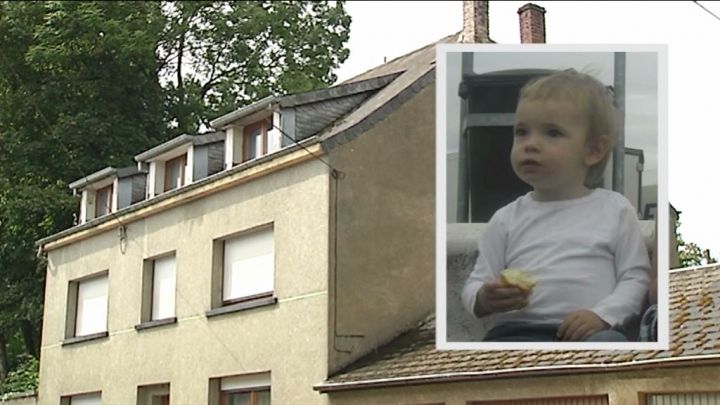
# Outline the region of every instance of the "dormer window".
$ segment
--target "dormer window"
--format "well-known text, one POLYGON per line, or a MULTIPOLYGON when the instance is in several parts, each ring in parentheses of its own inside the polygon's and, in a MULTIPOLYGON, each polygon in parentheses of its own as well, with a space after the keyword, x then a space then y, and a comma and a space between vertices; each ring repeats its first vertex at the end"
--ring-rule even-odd
POLYGON ((185 184, 185 170, 187 162, 187 153, 169 160, 165 164, 165 170, 164 191, 169 191, 180 187, 185 184))
POLYGON ((224 141, 226 136, 223 131, 214 132, 196 135, 183 134, 134 157, 139 166, 137 167, 148 171, 146 197, 151 198, 170 191, 179 189, 196 181, 222 171, 224 167, 225 146, 224 141))
POLYGON ((130 167, 118 168, 108 167, 71 183, 70 187, 75 195, 80 195, 80 207, 78 220, 79 224, 107 215, 144 199, 144 192, 146 181, 145 173, 132 166, 130 167))
POLYGON ((267 112, 257 113, 241 119, 226 127, 225 154, 225 168, 229 169, 242 163, 247 162, 279 150, 282 146, 282 136, 277 127, 281 121, 281 115, 279 111, 275 111, 271 114, 267 114, 267 112))
POLYGON ((113 202, 113 195, 114 183, 100 189, 95 192, 95 218, 106 215, 112 212, 113 202))
POLYGON ((244 131, 243 146, 243 161, 251 160, 264 155, 268 153, 269 134, 272 129, 272 117, 269 117, 258 122, 245 127, 244 131))

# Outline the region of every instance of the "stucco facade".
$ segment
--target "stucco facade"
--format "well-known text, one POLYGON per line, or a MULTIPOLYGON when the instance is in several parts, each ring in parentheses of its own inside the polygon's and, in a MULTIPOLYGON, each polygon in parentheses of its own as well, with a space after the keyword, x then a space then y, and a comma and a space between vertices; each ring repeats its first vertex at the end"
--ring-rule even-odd
POLYGON ((435 285, 434 270, 434 223, 435 151, 434 85, 429 85, 366 132, 350 142, 331 150, 329 154, 331 164, 346 174, 343 179, 332 183, 338 193, 337 210, 337 301, 331 308, 337 308, 337 335, 362 335, 362 337, 329 337, 337 343, 329 347, 331 373, 411 327, 433 310, 435 285))
POLYGON ((435 154, 434 87, 429 76, 419 85, 415 73, 407 83, 415 86, 389 106, 382 103, 371 125, 342 142, 325 145, 311 143, 308 151, 299 149, 183 190, 175 190, 170 197, 146 202, 111 219, 54 237, 44 244, 48 263, 39 396, 39 404, 56 404, 65 396, 101 391, 103 404, 138 404, 138 387, 169 383, 172 404, 215 403, 216 391, 211 379, 263 372, 271 373, 271 403, 327 404, 328 397, 312 389, 332 374, 422 320, 434 308, 434 200, 435 154), (217 306, 213 294, 213 261, 218 252, 214 240, 272 223, 275 252, 274 296, 278 303, 211 317, 205 313, 217 306), (68 345, 68 316, 74 316, 69 296, 73 282, 106 271, 108 276, 108 336, 68 345), (174 251, 176 266, 176 322, 140 330, 143 296, 143 262, 174 251), (333 177, 332 167, 342 174, 333 177))
POLYGON ((74 242, 53 249, 53 244, 47 246, 48 263, 41 360, 39 404, 58 404, 63 395, 101 391, 104 404, 135 404, 138 386, 169 382, 172 404, 208 404, 210 378, 270 371, 272 403, 325 403, 311 387, 327 377, 328 225, 328 169, 317 160, 305 160, 287 168, 253 178, 216 192, 217 182, 208 186, 201 197, 191 200, 183 192, 173 197, 174 203, 143 218, 133 220, 132 214, 117 217, 126 225, 127 240, 120 241, 117 222, 106 223, 107 230, 80 238, 76 233, 74 242), (213 240, 268 223, 273 225, 275 249, 274 294, 277 304, 210 317, 205 314, 211 307, 211 270, 213 259, 213 240), (102 271, 108 271, 108 337, 64 346, 69 282, 102 271), (140 322, 143 259, 172 251, 176 253, 176 323, 138 331, 134 327, 140 322))

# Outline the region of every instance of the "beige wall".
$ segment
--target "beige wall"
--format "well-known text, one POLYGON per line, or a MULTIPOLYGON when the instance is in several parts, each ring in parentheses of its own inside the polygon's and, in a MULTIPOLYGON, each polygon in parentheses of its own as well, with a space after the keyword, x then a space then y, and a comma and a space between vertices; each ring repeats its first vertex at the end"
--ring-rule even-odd
POLYGON ((103 404, 134 404, 138 385, 169 383, 174 405, 207 403, 209 378, 270 370, 273 403, 324 403, 324 399, 310 388, 326 378, 327 338, 328 176, 326 167, 314 159, 306 162, 182 205, 127 225, 127 246, 124 254, 120 250, 117 230, 109 231, 49 252, 40 376, 40 404, 57 404, 61 395, 102 390, 103 404), (210 288, 213 239, 270 222, 274 224, 275 262, 275 294, 279 301, 277 305, 232 313, 207 319, 204 312, 210 309, 210 288), (65 331, 68 281, 107 269, 109 273, 109 338, 61 347, 65 331), (176 254, 177 297, 176 304, 177 324, 137 332, 133 327, 140 322, 141 291, 143 259, 174 250, 176 254))
POLYGON ((630 372, 616 372, 524 378, 509 378, 500 380, 431 384, 403 387, 369 389, 325 394, 330 397, 330 405, 360 405, 379 404, 414 405, 432 403, 451 405, 466 405, 466 401, 535 398, 565 396, 579 396, 608 394, 610 405, 628 405, 639 404, 639 393, 668 392, 696 392, 720 390, 720 366, 664 369, 652 369, 630 372))
POLYGON ((338 182, 337 263, 337 334, 362 334, 364 338, 337 338, 333 345, 333 315, 331 302, 330 325, 330 371, 336 370, 414 325, 433 310, 435 283, 435 198, 435 92, 432 83, 371 129, 354 140, 328 152, 331 164, 346 175, 338 182))

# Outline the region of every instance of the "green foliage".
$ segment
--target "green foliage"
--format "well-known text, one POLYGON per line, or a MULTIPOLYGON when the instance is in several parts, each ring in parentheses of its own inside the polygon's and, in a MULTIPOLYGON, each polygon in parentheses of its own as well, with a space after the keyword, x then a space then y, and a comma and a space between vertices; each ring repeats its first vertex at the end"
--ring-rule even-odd
POLYGON ((170 116, 178 132, 195 132, 201 124, 207 125, 210 119, 273 93, 299 92, 324 87, 334 82, 336 78, 332 71, 348 57, 348 50, 343 46, 349 37, 350 17, 345 13, 342 1, 332 6, 328 2, 288 1, 232 1, 216 2, 200 1, 164 3, 163 9, 168 19, 159 51, 163 73, 167 80, 165 84, 170 116))
POLYGON ((14 371, 2 387, 6 391, 24 388, 33 365, 27 355, 38 357, 46 265, 36 254, 35 241, 70 227, 78 203, 68 188, 68 183, 107 166, 121 167, 132 163, 132 156, 181 133, 195 133, 212 119, 272 93, 301 92, 330 85, 336 78, 332 73, 348 56, 349 19, 342 2, 276 1, 87 2, 73 1, 17 2, 0 0, 0 362, 14 371))
POLYGON ((27 354, 23 354, 19 356, 20 365, 16 367, 14 371, 10 372, 5 380, 0 385, 0 395, 8 393, 22 392, 37 391, 39 371, 39 361, 33 356, 27 354))

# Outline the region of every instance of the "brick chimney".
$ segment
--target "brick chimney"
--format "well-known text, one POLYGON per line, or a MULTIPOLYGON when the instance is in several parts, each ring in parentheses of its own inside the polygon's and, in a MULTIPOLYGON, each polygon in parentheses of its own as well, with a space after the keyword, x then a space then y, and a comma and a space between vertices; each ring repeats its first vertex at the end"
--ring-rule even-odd
POLYGON ((518 9, 520 27, 521 43, 545 43, 545 9, 537 5, 529 3, 518 9))
POLYGON ((463 30, 461 35, 460 42, 465 43, 489 43, 489 10, 488 1, 479 1, 463 0, 463 30))

